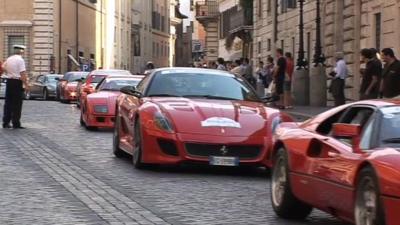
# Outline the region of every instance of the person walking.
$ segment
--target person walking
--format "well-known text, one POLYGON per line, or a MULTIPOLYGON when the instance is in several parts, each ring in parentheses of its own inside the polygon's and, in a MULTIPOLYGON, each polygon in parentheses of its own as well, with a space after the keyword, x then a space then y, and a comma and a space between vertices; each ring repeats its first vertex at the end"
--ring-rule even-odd
POLYGON ((241 62, 240 58, 239 60, 236 60, 233 64, 232 62, 232 66, 233 68, 229 71, 239 77, 243 78, 242 71, 241 62))
POLYGON ((257 84, 256 87, 257 93, 260 95, 258 96, 263 96, 265 95, 265 91, 266 73, 266 68, 263 61, 259 61, 258 67, 256 69, 257 84))
POLYGON ((335 106, 339 106, 345 104, 346 100, 344 91, 345 87, 345 80, 347 77, 348 71, 346 63, 344 59, 344 53, 342 52, 337 52, 336 54, 335 52, 336 64, 334 70, 329 74, 333 77, 332 78, 330 89, 330 93, 331 92, 334 99, 334 102, 335 106))
POLYGON ((368 49, 366 48, 361 50, 361 59, 366 65, 364 70, 362 74, 362 80, 360 90, 360 100, 374 99, 378 98, 379 92, 379 85, 381 77, 382 69, 382 64, 376 57, 376 51, 375 53, 372 49, 368 49))
POLYGON ((276 51, 277 60, 277 64, 275 68, 273 77, 275 84, 275 95, 279 98, 277 106, 282 109, 284 109, 284 100, 283 102, 284 95, 283 97, 284 91, 284 85, 286 69, 286 65, 287 63, 285 57, 283 57, 283 50, 279 48, 276 51))
POLYGON ((2 128, 11 128, 10 122, 12 121, 13 129, 23 129, 20 121, 22 109, 22 104, 24 96, 24 91, 28 91, 28 80, 25 63, 22 56, 26 47, 22 45, 15 45, 13 46, 15 54, 7 58, 7 60, 3 63, 2 67, 6 75, 7 82, 6 87, 5 102, 4 106, 3 121, 2 128))
POLYGON ((218 67, 217 65, 217 70, 221 70, 225 71, 227 70, 225 64, 225 62, 223 58, 218 58, 217 61, 218 67))
POLYGON ((382 77, 382 81, 380 86, 380 90, 381 94, 384 98, 391 98, 396 97, 400 95, 400 61, 396 58, 393 50, 389 48, 386 48, 382 50, 382 59, 385 63, 385 66, 383 70, 382 77))
POLYGON ((290 109, 293 108, 292 103, 292 94, 291 92, 292 80, 294 69, 294 61, 290 52, 286 52, 285 54, 286 62, 286 69, 284 85, 284 106, 286 109, 290 109))
POLYGON ((266 89, 270 87, 269 86, 273 80, 274 68, 274 59, 270 56, 267 57, 267 62, 265 66, 266 73, 265 84, 264 84, 266 89))

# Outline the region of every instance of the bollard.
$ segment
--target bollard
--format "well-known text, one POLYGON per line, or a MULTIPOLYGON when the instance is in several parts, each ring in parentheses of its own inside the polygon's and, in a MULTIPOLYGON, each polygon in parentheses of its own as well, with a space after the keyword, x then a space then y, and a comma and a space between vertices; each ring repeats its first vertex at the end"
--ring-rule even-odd
POLYGON ((294 72, 292 88, 293 98, 295 105, 306 106, 310 105, 309 104, 309 71, 306 69, 302 68, 294 72))
POLYGON ((309 79, 310 86, 309 90, 310 90, 309 96, 310 100, 310 106, 323 107, 327 106, 327 80, 326 73, 325 69, 323 65, 317 65, 316 67, 312 67, 310 73, 310 81, 309 79))

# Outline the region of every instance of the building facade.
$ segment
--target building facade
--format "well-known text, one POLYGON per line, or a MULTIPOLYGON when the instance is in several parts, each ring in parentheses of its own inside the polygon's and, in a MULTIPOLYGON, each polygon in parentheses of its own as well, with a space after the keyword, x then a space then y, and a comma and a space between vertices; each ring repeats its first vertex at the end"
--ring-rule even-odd
MULTIPOLYGON (((346 96, 348 100, 358 100, 359 96, 359 89, 361 78, 359 73, 360 65, 360 49, 365 48, 375 48, 380 50, 386 47, 394 48, 395 52, 399 52, 400 48, 399 40, 400 36, 399 26, 400 22, 396 15, 400 12, 400 3, 397 1, 390 1, 358 0, 354 1, 340 0, 320 0, 321 26, 321 40, 323 53, 326 58, 326 71, 330 72, 334 63, 334 57, 335 52, 344 52, 346 61, 349 69, 349 77, 346 82, 347 82, 346 96)), ((296 60, 298 55, 299 45, 299 1, 291 0, 276 1, 270 0, 254 0, 254 42, 253 46, 255 60, 266 60, 267 55, 275 56, 275 48, 283 48, 285 52, 292 52, 296 60)), ((316 29, 316 0, 304 2, 304 43, 305 57, 309 63, 310 69, 315 51, 316 29)))
POLYGON ((165 67, 169 66, 169 56, 170 48, 169 44, 170 38, 170 5, 169 1, 165 0, 152 0, 152 32, 153 36, 152 41, 153 41, 152 46, 152 54, 153 62, 156 67, 165 67))

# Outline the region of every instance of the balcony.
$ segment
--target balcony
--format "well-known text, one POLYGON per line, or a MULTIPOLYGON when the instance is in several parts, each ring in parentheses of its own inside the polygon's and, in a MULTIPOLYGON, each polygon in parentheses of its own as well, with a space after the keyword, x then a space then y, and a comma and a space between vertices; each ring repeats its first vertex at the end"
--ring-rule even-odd
POLYGON ((253 29, 253 12, 251 8, 243 8, 233 12, 230 16, 230 24, 229 33, 231 33, 231 34, 243 31, 248 31, 253 29))
POLYGON ((196 19, 201 23, 205 23, 209 21, 216 20, 218 19, 219 15, 218 1, 216 0, 206 0, 202 1, 199 1, 197 2, 195 7, 196 11, 196 19))

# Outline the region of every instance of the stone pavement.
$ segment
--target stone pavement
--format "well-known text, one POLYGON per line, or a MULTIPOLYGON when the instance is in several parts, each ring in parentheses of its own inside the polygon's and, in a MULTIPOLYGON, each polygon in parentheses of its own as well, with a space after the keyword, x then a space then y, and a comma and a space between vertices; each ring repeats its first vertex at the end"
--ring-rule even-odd
POLYGON ((178 224, 246 224, 303 225, 307 224, 320 225, 340 225, 342 222, 316 210, 308 220, 295 222, 278 219, 272 210, 269 200, 269 173, 264 170, 243 170, 227 168, 181 167, 161 167, 150 170, 134 170, 129 158, 117 159, 112 154, 112 133, 108 131, 90 132, 79 126, 79 110, 72 105, 40 101, 25 101, 22 121, 27 130, 8 130, 0 129, 0 179, 0 224, 30 225, 65 224, 178 224))

